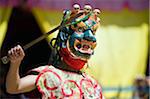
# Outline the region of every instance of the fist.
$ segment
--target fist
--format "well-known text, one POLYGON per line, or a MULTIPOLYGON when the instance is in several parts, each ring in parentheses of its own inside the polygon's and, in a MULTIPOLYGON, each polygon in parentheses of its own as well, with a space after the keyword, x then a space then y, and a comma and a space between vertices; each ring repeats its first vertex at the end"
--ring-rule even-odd
POLYGON ((19 45, 15 46, 15 47, 10 49, 8 52, 8 54, 10 62, 14 63, 19 62, 21 62, 23 59, 25 55, 24 51, 20 45, 19 45))

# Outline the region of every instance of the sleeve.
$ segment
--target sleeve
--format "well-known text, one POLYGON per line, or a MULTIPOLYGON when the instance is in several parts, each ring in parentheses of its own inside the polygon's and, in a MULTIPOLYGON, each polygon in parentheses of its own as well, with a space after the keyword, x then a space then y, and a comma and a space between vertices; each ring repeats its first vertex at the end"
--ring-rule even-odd
POLYGON ((42 72, 46 67, 47 69, 47 66, 40 66, 40 67, 32 69, 27 72, 28 75, 37 75, 42 72))

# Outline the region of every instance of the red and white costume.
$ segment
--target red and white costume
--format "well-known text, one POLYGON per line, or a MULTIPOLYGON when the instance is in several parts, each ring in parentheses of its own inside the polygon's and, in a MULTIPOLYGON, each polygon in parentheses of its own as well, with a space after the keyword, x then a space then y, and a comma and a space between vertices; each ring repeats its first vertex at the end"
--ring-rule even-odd
POLYGON ((42 95, 42 99, 104 99, 102 95, 102 90, 100 86, 97 81, 96 81, 85 73, 81 74, 83 75, 73 72, 66 71, 59 69, 58 69, 52 66, 44 66, 40 67, 33 70, 39 72, 39 74, 36 80, 36 85, 39 91, 42 95))

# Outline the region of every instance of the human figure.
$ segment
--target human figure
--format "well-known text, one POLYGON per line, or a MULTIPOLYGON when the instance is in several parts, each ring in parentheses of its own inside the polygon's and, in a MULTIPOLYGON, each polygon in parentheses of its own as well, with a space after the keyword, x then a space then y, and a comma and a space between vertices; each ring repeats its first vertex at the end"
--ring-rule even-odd
MULTIPOLYGON (((96 39, 92 30, 92 23, 89 24, 85 24, 89 21, 88 18, 90 17, 84 18, 85 17, 87 16, 83 14, 82 16, 85 20, 81 22, 89 27, 89 28, 86 29, 80 25, 77 25, 81 23, 79 22, 76 23, 76 29, 73 29, 72 26, 67 26, 62 28, 59 32, 56 40, 56 46, 51 45, 56 49, 56 53, 50 65, 42 66, 37 67, 39 68, 32 69, 30 74, 26 76, 21 78, 19 74, 19 68, 22 61, 25 55, 24 51, 20 45, 18 45, 8 51, 8 55, 10 60, 10 66, 6 79, 6 88, 8 93, 12 94, 16 94, 29 92, 37 88, 38 90, 41 94, 41 98, 44 99, 71 99, 104 99, 101 87, 95 79, 84 72, 83 70, 87 65, 87 63, 91 56, 94 52, 94 48, 96 47, 96 39), (31 73, 34 72, 35 74, 31 73)), ((91 20, 95 23, 96 19, 91 20)))

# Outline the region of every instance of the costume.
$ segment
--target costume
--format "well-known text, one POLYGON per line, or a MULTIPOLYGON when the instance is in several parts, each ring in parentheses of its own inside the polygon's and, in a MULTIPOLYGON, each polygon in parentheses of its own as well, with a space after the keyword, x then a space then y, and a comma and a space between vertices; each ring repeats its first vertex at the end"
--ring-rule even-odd
POLYGON ((66 22, 66 23, 70 25, 66 25, 62 28, 59 31, 57 38, 52 39, 50 45, 51 43, 52 53, 54 55, 51 55, 50 62, 51 65, 43 66, 40 67, 32 70, 38 72, 38 76, 36 80, 36 85, 40 93, 42 93, 42 98, 45 99, 103 99, 102 92, 101 88, 97 81, 92 78, 82 71, 82 70, 86 65, 88 60, 94 53, 94 49, 96 46, 96 42, 95 33, 97 28, 99 24, 97 20, 98 19, 97 15, 93 12, 91 7, 86 5, 84 9, 85 10, 80 10, 80 6, 76 5, 75 5, 73 10, 65 10, 62 22, 62 24, 66 22), (80 15, 81 16, 76 17, 79 13, 80 15), (73 20, 70 23, 69 20, 73 20))
POLYGON ((42 98, 45 99, 49 99, 47 98, 54 99, 102 99, 102 92, 101 88, 95 80, 91 77, 84 73, 82 75, 74 72, 65 71, 65 70, 58 69, 52 66, 45 66, 35 69, 40 72, 36 81, 36 85, 38 89, 42 94, 42 98))

